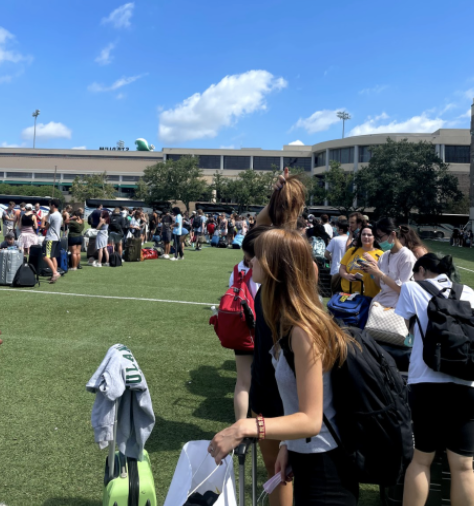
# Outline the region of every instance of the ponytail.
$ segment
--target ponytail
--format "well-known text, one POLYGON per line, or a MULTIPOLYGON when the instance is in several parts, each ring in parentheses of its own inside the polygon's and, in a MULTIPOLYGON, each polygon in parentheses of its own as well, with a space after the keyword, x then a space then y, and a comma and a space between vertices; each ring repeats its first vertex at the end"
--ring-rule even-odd
POLYGON ((459 276, 453 262, 453 259, 451 255, 447 255, 442 257, 433 253, 429 253, 418 259, 414 266, 413 270, 415 273, 419 271, 420 267, 423 267, 425 271, 429 271, 436 274, 446 274, 451 281, 458 282, 460 281, 459 276))

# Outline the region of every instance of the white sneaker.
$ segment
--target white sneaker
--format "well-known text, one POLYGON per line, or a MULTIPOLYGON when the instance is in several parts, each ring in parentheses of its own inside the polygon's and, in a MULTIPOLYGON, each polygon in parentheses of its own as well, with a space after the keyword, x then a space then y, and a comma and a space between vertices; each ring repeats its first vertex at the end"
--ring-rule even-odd
POLYGON ((169 259, 171 260, 169 261, 174 261, 179 260, 175 257, 173 257, 169 259))
POLYGON ((93 265, 93 267, 102 267, 102 264, 95 262, 93 265))
POLYGON ((179 260, 184 260, 184 256, 179 258, 177 259, 179 260))
POLYGON ((165 259, 170 259, 170 256, 168 254, 164 254, 163 257, 165 259))
POLYGON ((104 266, 108 267, 111 265, 108 263, 103 264, 104 266))

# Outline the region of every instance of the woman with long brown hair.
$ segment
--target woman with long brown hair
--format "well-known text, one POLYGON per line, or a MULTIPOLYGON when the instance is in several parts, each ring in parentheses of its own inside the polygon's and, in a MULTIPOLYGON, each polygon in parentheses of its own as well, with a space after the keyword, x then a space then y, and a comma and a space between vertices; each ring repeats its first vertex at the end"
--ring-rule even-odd
POLYGON ((417 260, 429 252, 428 250, 416 232, 412 228, 407 225, 401 225, 399 228, 399 239, 401 244, 411 250, 417 260))
POLYGON ((345 360, 349 338, 335 323, 324 309, 319 299, 316 276, 309 243, 295 230, 272 229, 263 233, 256 241, 254 258, 252 264, 254 281, 262 284, 262 303, 264 318, 272 333, 274 345, 272 350, 275 375, 286 415, 273 418, 242 419, 217 434, 210 443, 209 450, 217 464, 247 437, 278 440, 282 442, 275 469, 285 482, 292 478, 286 473, 287 465, 291 466, 294 477, 294 506, 331 505, 356 505, 358 496, 358 484, 347 470, 345 457, 323 422, 323 412, 333 424, 335 418, 329 374, 332 368, 345 360), (280 346, 281 339, 288 339, 288 346, 294 354, 295 374, 280 346))

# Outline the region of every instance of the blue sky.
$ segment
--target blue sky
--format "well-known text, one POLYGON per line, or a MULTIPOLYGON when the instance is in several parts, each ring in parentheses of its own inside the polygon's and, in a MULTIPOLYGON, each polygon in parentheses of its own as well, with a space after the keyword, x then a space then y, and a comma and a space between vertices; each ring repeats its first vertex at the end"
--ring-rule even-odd
POLYGON ((119 139, 133 150, 135 138, 144 137, 158 149, 165 147, 259 147, 272 150, 297 140, 307 145, 340 137, 342 126, 334 114, 343 108, 353 116, 345 128, 349 135, 391 132, 431 132, 439 128, 469 128, 469 108, 474 96, 474 50, 471 26, 474 15, 473 0, 384 2, 369 0, 329 2, 318 1, 244 0, 226 2, 213 0, 138 0, 131 2, 104 0, 2 0, 0 7, 0 146, 32 146, 32 112, 39 108, 37 147, 58 148, 114 146, 119 139))

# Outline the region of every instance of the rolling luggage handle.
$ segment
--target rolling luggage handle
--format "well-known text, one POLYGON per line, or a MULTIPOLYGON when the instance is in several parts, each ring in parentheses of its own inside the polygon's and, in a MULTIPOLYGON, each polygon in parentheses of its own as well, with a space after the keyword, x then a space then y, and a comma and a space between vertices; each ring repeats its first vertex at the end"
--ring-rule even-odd
MULTIPOLYGON (((360 295, 364 296, 364 284, 362 279, 360 280, 354 281, 354 283, 360 283, 361 285, 361 291, 360 295)), ((352 292, 352 284, 353 282, 351 280, 350 285, 350 290, 351 294, 355 292, 352 292)))
POLYGON ((242 442, 234 451, 235 455, 237 455, 239 463, 239 506, 245 506, 245 460, 250 446, 252 446, 252 505, 257 506, 257 444, 256 446, 257 439, 253 438, 245 438, 242 442))

